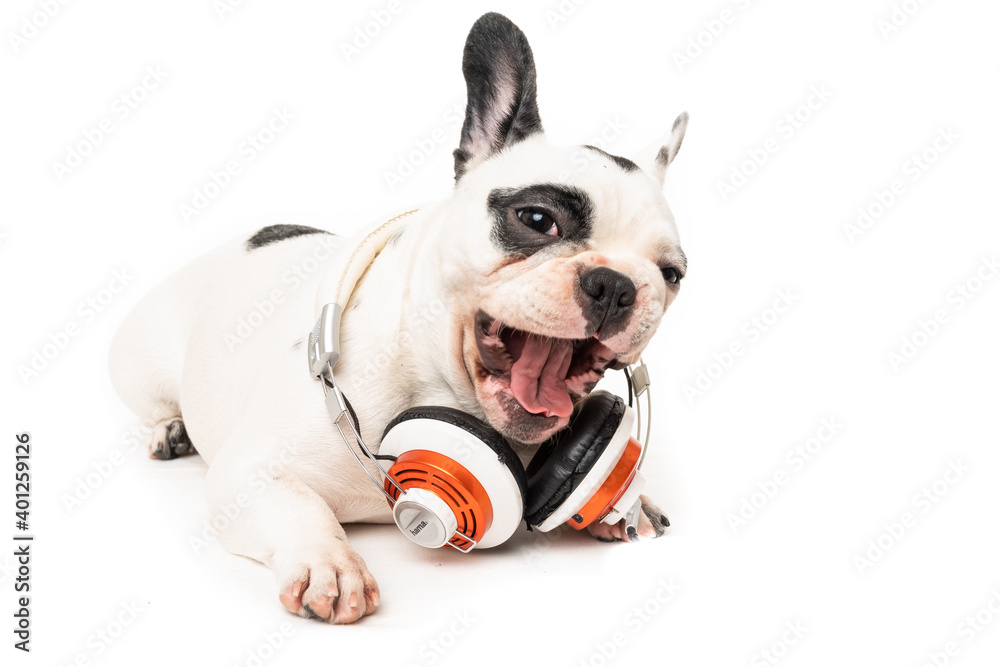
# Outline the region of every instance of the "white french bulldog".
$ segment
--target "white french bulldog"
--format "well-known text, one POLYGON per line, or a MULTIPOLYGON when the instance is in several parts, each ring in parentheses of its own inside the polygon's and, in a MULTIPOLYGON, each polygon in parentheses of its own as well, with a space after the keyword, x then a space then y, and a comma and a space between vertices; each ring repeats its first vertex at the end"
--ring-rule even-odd
MULTIPOLYGON (((466 116, 455 158, 456 184, 450 199, 408 215, 402 228, 368 268, 344 311, 337 379, 356 411, 366 443, 375 446, 392 417, 415 405, 451 406, 489 422, 526 461, 545 439, 566 426, 575 402, 588 394, 607 368, 637 361, 677 293, 686 267, 673 217, 661 192, 664 173, 681 145, 688 117, 682 114, 647 169, 593 147, 557 147, 546 142, 537 110, 534 59, 524 34, 504 16, 490 13, 473 24, 462 62, 469 93, 466 116)), ((315 380, 308 374, 304 343, 322 305, 329 300, 326 270, 341 240, 321 229, 275 224, 202 257, 153 290, 124 321, 109 352, 112 382, 123 401, 153 429, 151 455, 165 460, 196 450, 208 462, 206 493, 211 512, 239 511, 219 538, 226 549, 269 565, 277 574, 280 602, 291 612, 336 623, 353 622, 379 607, 379 588, 362 559, 348 544, 343 522, 393 522, 388 503, 337 436, 315 380)), ((645 497, 638 536, 659 536, 669 522, 645 497)), ((623 526, 599 523, 587 529, 601 541, 625 539, 623 526)))

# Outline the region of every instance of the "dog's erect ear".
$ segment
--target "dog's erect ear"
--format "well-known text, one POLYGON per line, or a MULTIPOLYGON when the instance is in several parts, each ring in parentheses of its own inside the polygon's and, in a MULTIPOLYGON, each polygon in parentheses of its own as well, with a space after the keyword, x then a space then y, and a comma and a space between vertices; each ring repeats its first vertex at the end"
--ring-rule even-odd
POLYGON ((477 164, 504 148, 542 130, 536 99, 536 76, 532 53, 524 33, 507 18, 497 13, 488 13, 479 18, 471 29, 464 48, 463 71, 467 85, 468 96, 465 121, 462 130, 460 145, 454 152, 456 180, 477 164))
POLYGON ((655 157, 651 171, 651 175, 655 178, 662 184, 664 180, 665 174, 667 167, 675 158, 681 146, 687 126, 689 117, 687 112, 683 112, 674 122, 670 135, 666 141, 659 149, 655 157))

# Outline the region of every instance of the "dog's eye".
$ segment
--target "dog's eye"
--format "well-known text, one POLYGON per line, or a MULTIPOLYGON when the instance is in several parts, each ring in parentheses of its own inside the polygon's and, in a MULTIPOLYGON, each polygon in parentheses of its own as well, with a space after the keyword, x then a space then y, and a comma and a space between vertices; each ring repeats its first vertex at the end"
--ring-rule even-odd
POLYGON ((533 208, 525 208, 516 211, 519 220, 528 227, 536 231, 549 236, 559 236, 559 229, 550 215, 541 209, 533 208))
POLYGON ((681 277, 678 271, 672 267, 666 267, 661 270, 663 277, 666 282, 672 284, 676 284, 680 282, 681 277))

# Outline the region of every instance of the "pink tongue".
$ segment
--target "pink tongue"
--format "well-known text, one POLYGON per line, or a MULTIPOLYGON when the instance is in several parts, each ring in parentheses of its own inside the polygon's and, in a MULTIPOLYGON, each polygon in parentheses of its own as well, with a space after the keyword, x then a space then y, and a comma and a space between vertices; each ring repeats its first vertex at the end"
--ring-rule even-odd
POLYGON ((525 341, 520 355, 511 368, 511 389, 514 396, 525 410, 531 413, 549 416, 566 417, 572 413, 573 405, 566 386, 566 377, 572 357, 573 349, 570 341, 528 335, 525 341))

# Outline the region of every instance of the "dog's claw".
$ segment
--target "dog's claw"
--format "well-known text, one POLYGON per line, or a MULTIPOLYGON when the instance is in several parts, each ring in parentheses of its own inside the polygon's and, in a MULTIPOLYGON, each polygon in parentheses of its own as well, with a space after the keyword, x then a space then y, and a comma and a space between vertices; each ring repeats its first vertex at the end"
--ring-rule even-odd
POLYGON ((600 542, 626 541, 634 543, 662 536, 670 525, 669 518, 645 496, 641 496, 641 511, 634 526, 627 525, 624 519, 613 525, 602 523, 594 523, 587 527, 587 531, 600 542))
POLYGON ((304 606, 302 602, 301 596, 303 588, 308 584, 308 580, 304 581, 299 580, 294 582, 290 589, 283 592, 279 595, 279 599, 284 607, 293 613, 299 614, 303 610, 304 606))

